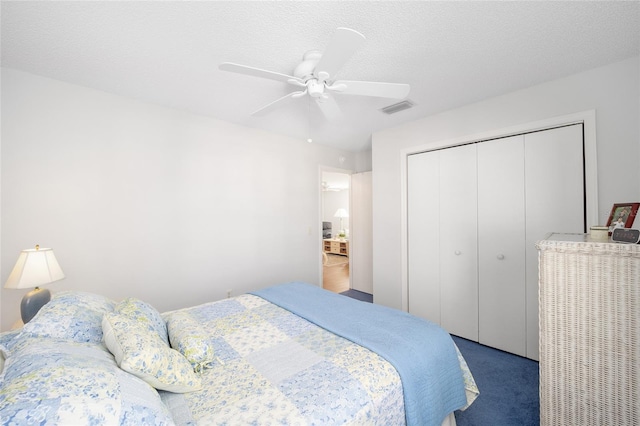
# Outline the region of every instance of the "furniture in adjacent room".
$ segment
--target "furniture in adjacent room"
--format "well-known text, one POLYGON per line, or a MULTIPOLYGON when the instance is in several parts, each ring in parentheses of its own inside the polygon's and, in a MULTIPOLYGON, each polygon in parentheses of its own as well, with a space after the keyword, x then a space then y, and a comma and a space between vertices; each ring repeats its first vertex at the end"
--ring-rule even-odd
POLYGON ((326 253, 341 255, 349 257, 349 241, 340 239, 323 239, 323 251, 326 253))
POLYGON ((339 218, 340 222, 340 229, 337 234, 341 237, 345 237, 347 235, 347 231, 345 229, 344 224, 344 220, 345 218, 349 218, 349 214, 345 208, 338 208, 334 215, 334 217, 335 217, 339 218))
POLYGON ((452 334, 509 352, 534 359, 538 359, 538 287, 536 242, 552 231, 585 232, 583 137, 582 123, 551 129, 409 155, 407 167, 408 312, 436 322, 452 334))
POLYGON ((541 425, 640 425, 640 292, 640 245, 596 241, 583 234, 552 234, 537 244, 539 251, 540 283, 540 393, 541 425))
POLYGON ((322 227, 323 232, 323 239, 332 237, 332 223, 328 221, 324 221, 322 222, 323 228, 322 227))

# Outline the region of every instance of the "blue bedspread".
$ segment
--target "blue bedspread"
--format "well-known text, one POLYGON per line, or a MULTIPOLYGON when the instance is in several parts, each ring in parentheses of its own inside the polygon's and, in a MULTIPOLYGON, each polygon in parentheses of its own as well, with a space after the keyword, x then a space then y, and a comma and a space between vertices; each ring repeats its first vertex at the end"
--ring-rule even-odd
POLYGON ((440 425, 449 413, 466 405, 465 386, 455 346, 449 334, 437 325, 398 310, 358 301, 303 283, 290 283, 260 290, 253 293, 334 333, 375 352, 394 365, 402 380, 404 393, 406 420, 408 426, 440 425))

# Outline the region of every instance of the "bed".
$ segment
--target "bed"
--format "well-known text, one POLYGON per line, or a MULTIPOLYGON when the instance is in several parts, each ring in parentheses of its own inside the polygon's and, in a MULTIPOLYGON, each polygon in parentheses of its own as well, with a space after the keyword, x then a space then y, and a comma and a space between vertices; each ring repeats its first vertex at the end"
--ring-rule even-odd
POLYGON ((131 298, 116 302, 100 295, 80 292, 59 292, 24 328, 1 334, 0 417, 2 424, 243 425, 377 424, 382 425, 455 425, 454 411, 468 407, 479 393, 465 361, 448 334, 435 325, 399 311, 347 298, 305 283, 288 283, 243 295, 161 314, 142 300, 131 298))

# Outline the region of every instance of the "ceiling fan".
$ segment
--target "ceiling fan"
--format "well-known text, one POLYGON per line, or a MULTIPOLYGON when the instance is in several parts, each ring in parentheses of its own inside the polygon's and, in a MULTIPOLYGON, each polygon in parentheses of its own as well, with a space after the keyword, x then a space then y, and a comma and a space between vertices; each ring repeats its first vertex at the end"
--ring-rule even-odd
POLYGON ((348 189, 348 186, 337 185, 331 184, 325 181, 322 181, 322 191, 325 192, 338 192, 343 190, 348 189))
POLYGON ((262 116, 291 100, 307 96, 316 101, 323 114, 330 120, 338 118, 341 113, 339 106, 331 95, 335 93, 396 99, 404 99, 408 94, 411 87, 407 84, 359 81, 335 80, 335 76, 341 67, 364 42, 365 38, 360 32, 347 28, 338 28, 324 52, 313 50, 306 52, 303 57, 303 61, 294 69, 293 76, 276 72, 228 62, 219 65, 220 70, 232 72, 284 82, 295 86, 300 89, 276 100, 252 113, 255 116, 262 116))

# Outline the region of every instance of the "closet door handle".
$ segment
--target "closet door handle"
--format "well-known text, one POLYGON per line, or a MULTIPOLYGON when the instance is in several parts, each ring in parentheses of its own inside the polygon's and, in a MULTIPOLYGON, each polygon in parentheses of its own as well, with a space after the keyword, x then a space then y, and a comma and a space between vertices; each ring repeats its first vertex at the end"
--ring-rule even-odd
POLYGON ((457 250, 453 253, 458 256, 461 255, 461 251, 457 250))
POLYGON ((505 256, 502 254, 498 254, 497 257, 498 260, 504 260, 505 256))

